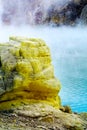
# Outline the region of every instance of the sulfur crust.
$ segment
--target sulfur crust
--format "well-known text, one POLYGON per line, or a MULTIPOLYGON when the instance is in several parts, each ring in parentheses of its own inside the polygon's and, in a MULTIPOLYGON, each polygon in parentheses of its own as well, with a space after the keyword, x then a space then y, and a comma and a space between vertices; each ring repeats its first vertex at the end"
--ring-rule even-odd
POLYGON ((61 102, 59 97, 58 94, 60 90, 61 86, 59 80, 55 78, 54 73, 54 68, 51 62, 50 50, 44 41, 40 39, 31 38, 15 37, 10 37, 9 43, 3 45, 2 43, 0 46, 0 61, 1 65, 0 68, 0 86, 1 90, 0 95, 0 110, 7 109, 15 108, 21 105, 26 104, 37 102, 46 102, 46 103, 58 108, 61 106, 61 102), (3 81, 3 85, 1 84, 3 81))

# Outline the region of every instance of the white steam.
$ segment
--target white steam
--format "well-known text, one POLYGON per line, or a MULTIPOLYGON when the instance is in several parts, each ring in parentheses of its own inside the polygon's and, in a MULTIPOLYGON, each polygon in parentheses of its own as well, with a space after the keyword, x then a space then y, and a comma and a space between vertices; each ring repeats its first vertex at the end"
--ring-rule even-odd
POLYGON ((25 26, 21 25, 23 26, 0 26, 0 42, 4 42, 8 41, 9 36, 19 36, 32 37, 41 38, 45 40, 51 49, 53 57, 56 59, 59 57, 65 57, 69 56, 74 57, 86 57, 87 43, 86 44, 87 38, 87 28, 85 27, 79 27, 81 26, 73 27, 52 27, 48 26, 50 27, 44 26, 25 26))
POLYGON ((55 5, 55 9, 56 7, 57 9, 64 5, 64 4, 68 2, 72 1, 74 0, 0 0, 0 17, 2 22, 6 24, 33 24, 43 22, 48 14, 48 10, 52 7, 51 6, 55 5))

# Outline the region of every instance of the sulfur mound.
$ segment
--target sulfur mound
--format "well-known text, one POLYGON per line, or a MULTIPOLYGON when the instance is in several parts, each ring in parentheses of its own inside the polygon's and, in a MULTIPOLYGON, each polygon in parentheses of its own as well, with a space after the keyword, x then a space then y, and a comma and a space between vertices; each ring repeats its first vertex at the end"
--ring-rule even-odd
POLYGON ((48 47, 43 40, 39 39, 18 37, 10 37, 9 43, 1 44, 0 45, 0 110, 4 110, 13 108, 17 108, 19 106, 27 105, 31 103, 46 103, 55 107, 59 108, 61 104, 60 101, 60 97, 59 99, 58 93, 60 89, 60 82, 55 78, 54 73, 54 69, 52 64, 51 61, 50 51, 48 47))

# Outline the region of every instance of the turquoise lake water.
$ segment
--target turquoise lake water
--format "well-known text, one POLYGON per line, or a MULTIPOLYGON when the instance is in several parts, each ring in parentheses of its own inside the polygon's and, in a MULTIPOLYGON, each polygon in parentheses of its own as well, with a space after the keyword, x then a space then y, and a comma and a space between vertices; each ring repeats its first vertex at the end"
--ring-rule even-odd
POLYGON ((70 105, 73 111, 78 112, 87 112, 87 58, 79 57, 78 58, 74 58, 70 59, 69 58, 65 58, 59 61, 61 63, 57 64, 57 67, 61 69, 58 69, 58 70, 58 74, 57 74, 61 82, 62 86, 62 88, 60 94, 62 100, 62 104, 65 105, 70 105))
POLYGON ((65 105, 70 105, 73 111, 76 112, 87 112, 87 28, 85 27, 76 27, 74 28, 64 27, 62 28, 54 29, 54 33, 51 34, 51 40, 53 40, 48 42, 52 44, 50 45, 49 45, 51 49, 54 67, 56 76, 58 77, 61 83, 62 87, 60 92, 60 96, 62 100, 62 104, 65 105), (54 42, 54 43, 51 42, 55 41, 54 42))
POLYGON ((51 49, 51 53, 56 77, 59 79, 62 85, 61 91, 60 92, 60 96, 62 100, 62 104, 65 105, 70 105, 73 111, 78 112, 87 112, 87 27, 78 27, 80 26, 74 27, 47 27, 49 26, 30 27, 24 26, 16 27, 10 26, 12 27, 6 26, 2 27, 1 25, 0 29, 2 30, 0 33, 0 42, 4 41, 4 42, 8 41, 9 36, 22 36, 31 37, 40 38, 44 39, 50 48, 51 49))
MULTIPOLYGON (((87 112, 87 28, 80 27, 82 28, 76 27, 78 28, 63 28, 59 30, 60 33, 58 37, 61 37, 57 41, 58 44, 56 44, 55 47, 53 47, 54 45, 51 46, 52 48, 53 59, 54 63, 55 71, 56 76, 60 79, 62 87, 60 92, 60 96, 62 100, 62 104, 65 105, 70 105, 73 111, 76 112, 87 112)), ((57 40, 57 37, 56 38, 57 40)))

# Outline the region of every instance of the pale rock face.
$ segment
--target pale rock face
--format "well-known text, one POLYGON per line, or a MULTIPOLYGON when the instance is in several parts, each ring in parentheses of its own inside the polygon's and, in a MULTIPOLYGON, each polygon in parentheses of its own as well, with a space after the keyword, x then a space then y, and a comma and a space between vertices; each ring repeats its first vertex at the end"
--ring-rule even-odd
POLYGON ((51 61, 50 51, 48 47, 43 40, 39 39, 18 37, 10 37, 9 43, 4 44, 0 44, 0 110, 7 109, 15 108, 22 105, 27 105, 31 103, 35 103, 42 102, 46 103, 58 108, 61 106, 60 99, 58 95, 58 93, 60 89, 60 82, 55 78, 54 73, 54 69, 52 64, 51 61))

